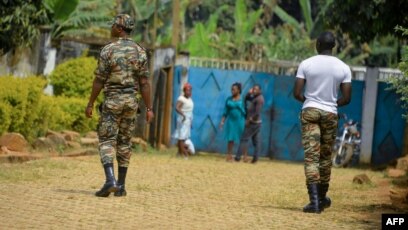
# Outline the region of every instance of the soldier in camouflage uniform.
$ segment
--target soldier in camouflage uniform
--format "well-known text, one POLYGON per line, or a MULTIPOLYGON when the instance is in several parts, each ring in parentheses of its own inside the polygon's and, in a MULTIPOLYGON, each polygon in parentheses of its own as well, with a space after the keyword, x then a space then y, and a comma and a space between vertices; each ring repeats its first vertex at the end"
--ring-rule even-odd
POLYGON ((300 118, 302 126, 302 143, 304 148, 306 184, 308 190, 310 203, 303 208, 303 212, 319 213, 331 205, 331 200, 326 196, 329 186, 332 162, 331 160, 332 150, 332 146, 335 140, 338 120, 337 111, 337 107, 345 105, 349 103, 351 98, 351 70, 346 64, 332 55, 332 50, 335 45, 335 39, 333 34, 329 32, 325 32, 318 36, 316 44, 318 55, 314 56, 303 61, 299 66, 296 78, 294 93, 295 98, 303 103, 303 106, 300 118), (338 99, 338 89, 341 89, 342 97, 338 99))
POLYGON ((154 115, 151 108, 148 63, 145 49, 132 41, 129 35, 134 27, 134 23, 131 17, 125 14, 119 14, 112 21, 111 36, 116 40, 102 48, 95 73, 92 90, 88 105, 85 112, 87 117, 91 118, 95 100, 103 88, 104 94, 104 101, 101 107, 101 112, 97 130, 99 141, 99 150, 101 161, 105 170, 106 181, 102 188, 94 194, 103 198, 109 196, 112 191, 115 196, 126 196, 125 184, 125 180, 131 154, 131 144, 130 140, 135 128, 136 112, 138 108, 138 103, 136 97, 136 93, 140 90, 142 97, 147 108, 146 118, 149 123, 154 115), (118 164, 118 181, 115 180, 113 164, 115 153, 118 164))

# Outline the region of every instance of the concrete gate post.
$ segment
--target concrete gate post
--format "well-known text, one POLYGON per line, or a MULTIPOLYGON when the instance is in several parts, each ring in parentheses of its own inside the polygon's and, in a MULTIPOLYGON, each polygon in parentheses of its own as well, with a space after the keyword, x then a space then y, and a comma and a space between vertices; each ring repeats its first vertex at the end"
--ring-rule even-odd
POLYGON ((371 164, 372 151, 374 132, 375 122, 375 118, 377 99, 378 83, 377 81, 379 73, 379 68, 367 67, 365 79, 365 87, 363 97, 362 126, 361 141, 360 164, 371 164))

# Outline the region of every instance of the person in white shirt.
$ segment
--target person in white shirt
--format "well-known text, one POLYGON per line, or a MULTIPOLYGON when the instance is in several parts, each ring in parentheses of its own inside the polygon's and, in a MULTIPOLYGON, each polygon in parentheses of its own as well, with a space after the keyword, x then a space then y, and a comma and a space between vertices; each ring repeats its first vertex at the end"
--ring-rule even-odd
POLYGON ((308 191, 310 203, 303 208, 303 212, 318 213, 331 206, 331 200, 326 196, 329 186, 332 162, 331 160, 332 150, 332 146, 335 140, 338 121, 337 107, 347 105, 351 99, 351 72, 350 67, 340 60, 332 55, 332 50, 335 45, 335 36, 330 32, 324 32, 317 37, 316 48, 318 55, 311 57, 301 62, 298 69, 294 89, 294 97, 303 104, 302 110, 300 118, 302 127, 302 142, 304 150, 306 183, 308 191), (340 89, 342 97, 338 99, 338 90, 340 89))
POLYGON ((178 140, 178 154, 185 157, 187 159, 188 155, 188 151, 186 151, 185 144, 185 140, 189 139, 191 135, 191 128, 193 117, 193 112, 194 104, 191 98, 192 94, 192 87, 189 83, 185 83, 183 87, 183 95, 180 95, 177 101, 176 108, 176 112, 178 113, 177 122, 177 126, 176 130, 174 134, 174 138, 178 140))

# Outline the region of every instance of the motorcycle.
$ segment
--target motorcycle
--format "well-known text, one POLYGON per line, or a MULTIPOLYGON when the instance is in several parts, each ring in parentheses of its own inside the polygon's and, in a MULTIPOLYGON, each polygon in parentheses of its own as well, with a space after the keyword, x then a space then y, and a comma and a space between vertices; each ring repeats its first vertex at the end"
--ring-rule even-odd
POLYGON ((358 129, 358 122, 353 121, 352 119, 348 119, 346 115, 343 114, 339 116, 345 120, 342 131, 340 136, 336 137, 335 143, 333 147, 333 152, 332 163, 334 167, 347 167, 351 163, 353 156, 358 156, 360 152, 360 146, 361 142, 360 133, 358 129))

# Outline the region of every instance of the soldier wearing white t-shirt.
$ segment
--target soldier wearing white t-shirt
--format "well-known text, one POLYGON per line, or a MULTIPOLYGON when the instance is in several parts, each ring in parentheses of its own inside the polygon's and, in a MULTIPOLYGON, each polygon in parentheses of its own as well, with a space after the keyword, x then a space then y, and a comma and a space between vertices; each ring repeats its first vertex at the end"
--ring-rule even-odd
POLYGON ((335 45, 335 40, 334 35, 330 32, 324 32, 317 37, 316 48, 318 54, 305 60, 300 64, 297 72, 294 93, 294 97, 298 100, 303 103, 301 115, 302 133, 302 143, 304 148, 305 160, 305 167, 306 183, 309 195, 310 203, 303 208, 304 212, 318 213, 331 206, 331 200, 326 196, 329 186, 332 162, 331 163, 332 147, 335 140, 338 121, 337 107, 346 105, 350 102, 351 96, 351 72, 350 67, 340 60, 332 55, 332 50, 335 45), (338 99, 338 90, 340 89, 342 97, 338 99))

